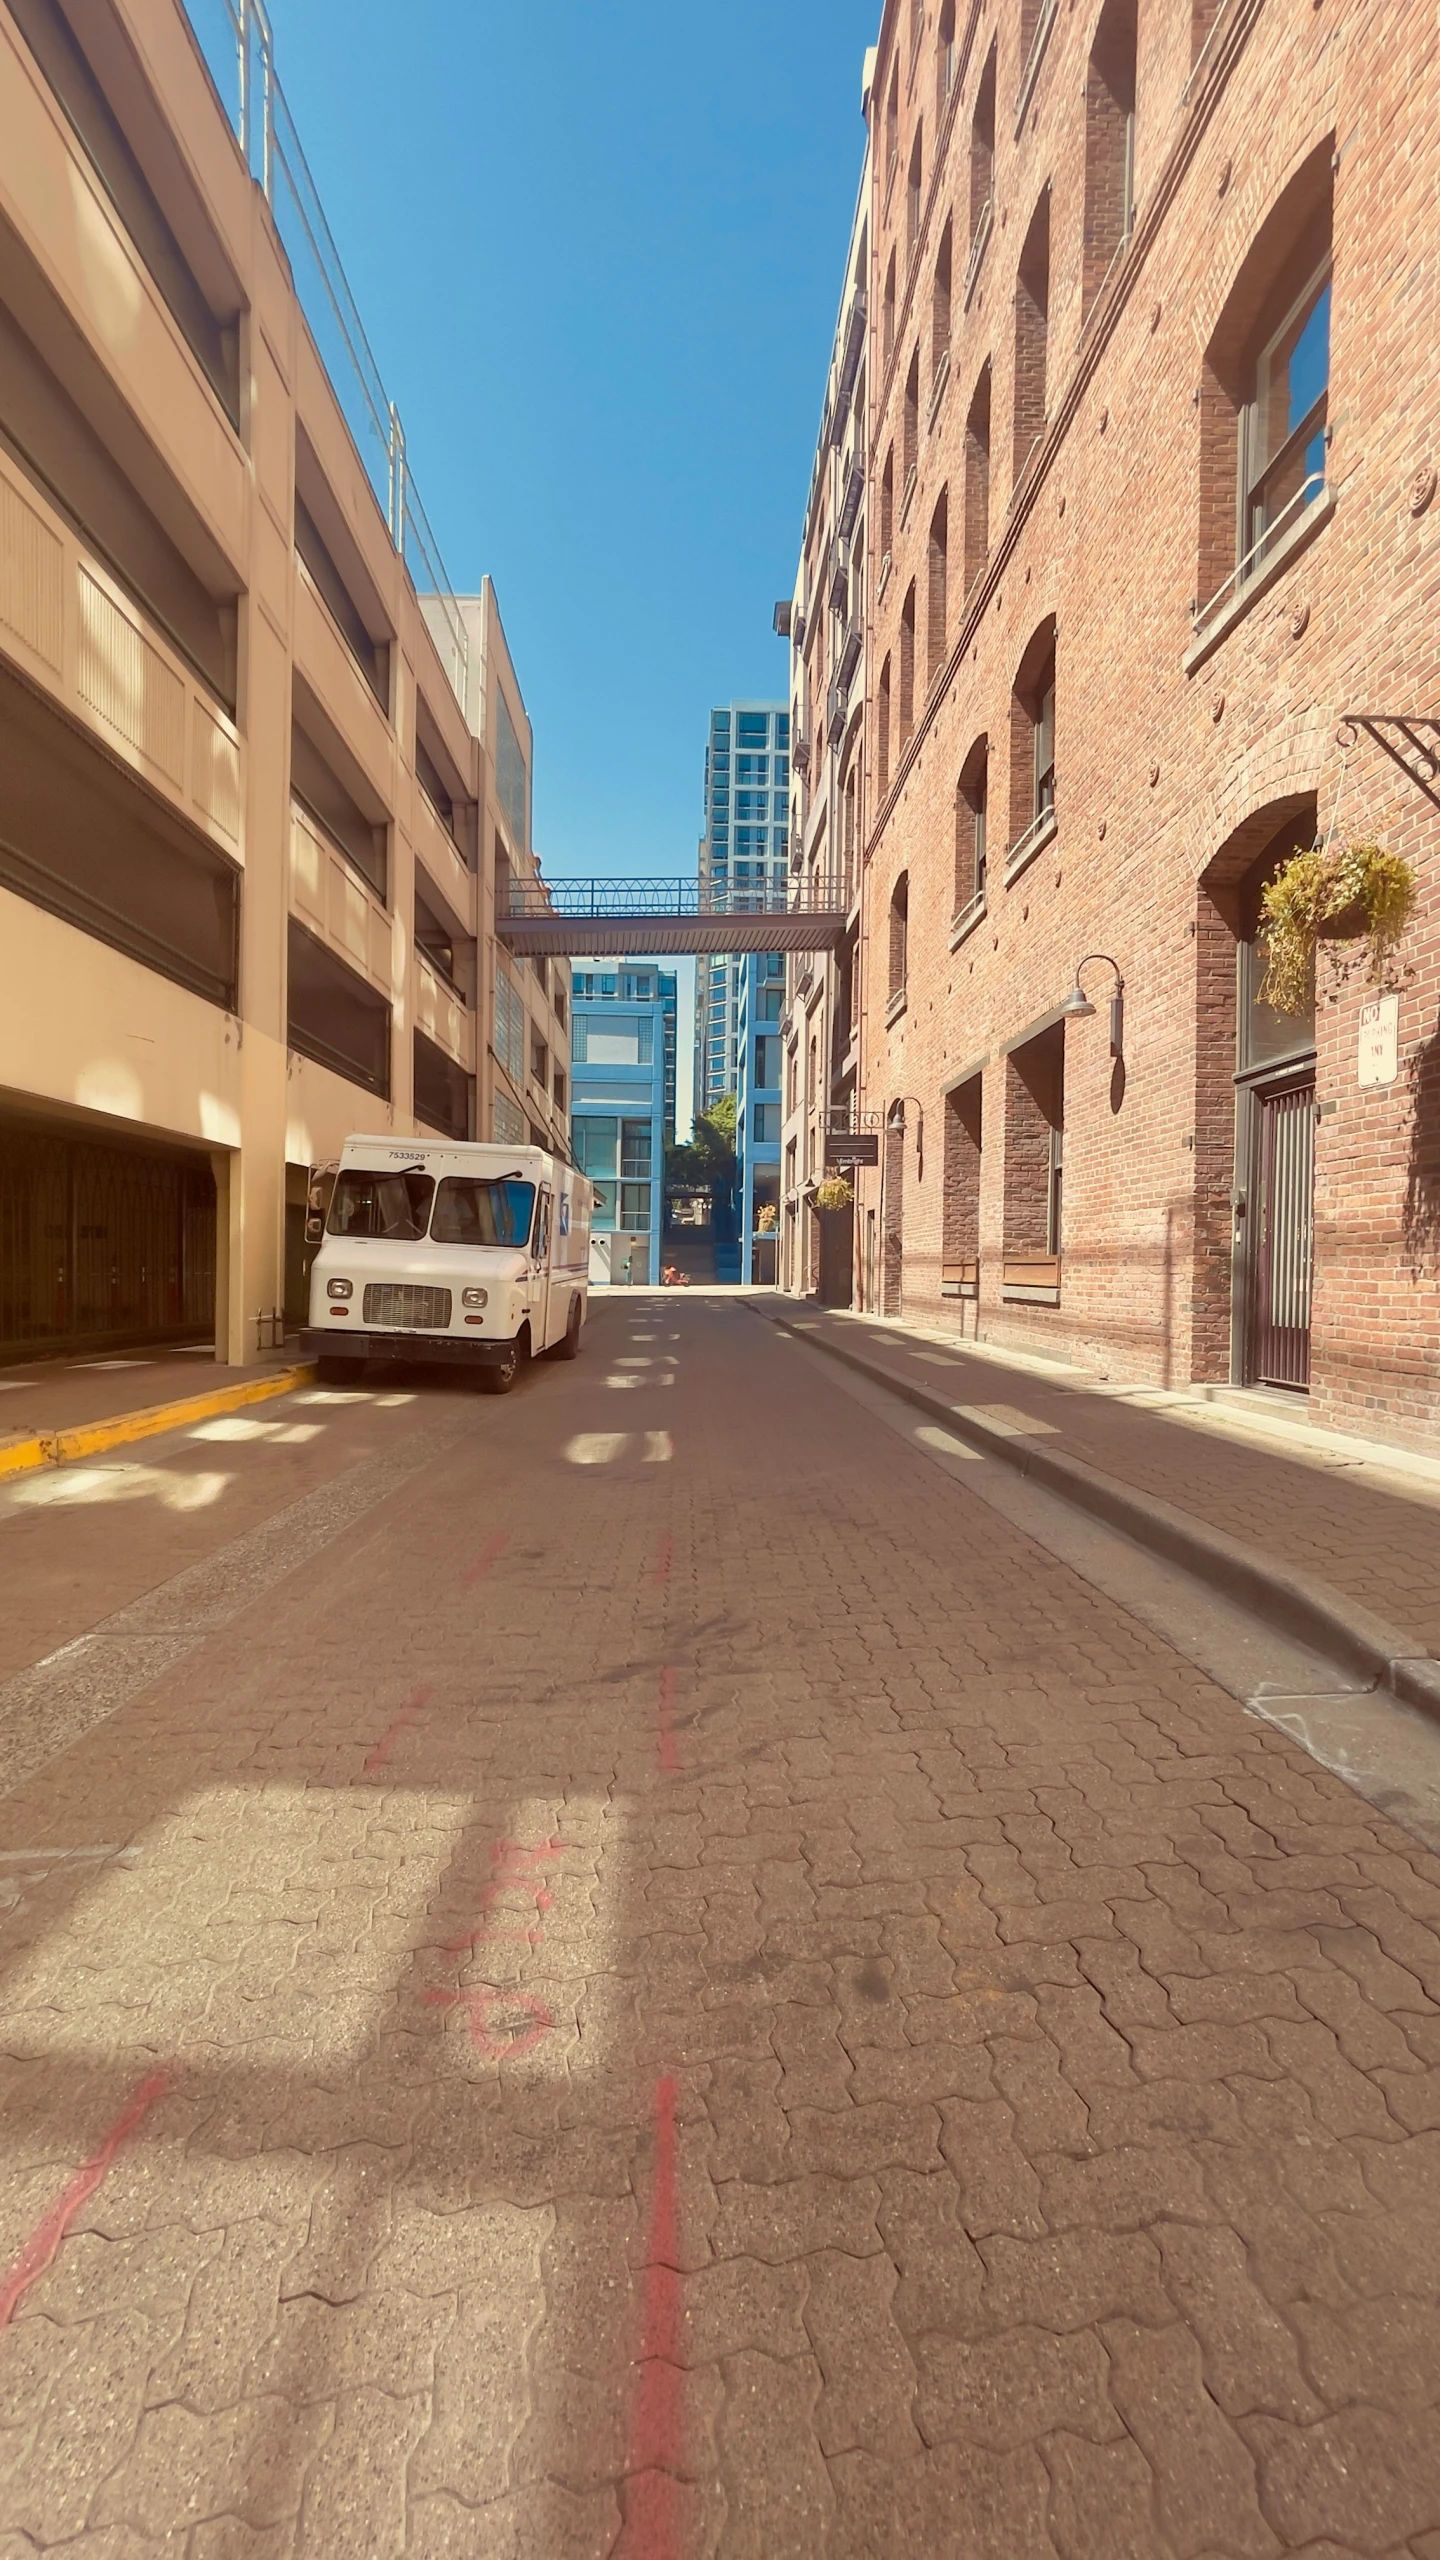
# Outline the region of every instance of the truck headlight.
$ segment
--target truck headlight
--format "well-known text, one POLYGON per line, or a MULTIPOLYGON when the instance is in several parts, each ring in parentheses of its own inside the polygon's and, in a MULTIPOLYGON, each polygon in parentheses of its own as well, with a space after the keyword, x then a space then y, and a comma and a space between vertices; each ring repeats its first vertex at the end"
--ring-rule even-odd
POLYGON ((347 1279, 331 1279, 327 1285, 327 1297, 332 1300, 350 1300, 353 1295, 353 1284, 347 1279))
POLYGON ((488 1291, 480 1287, 467 1287, 462 1292, 462 1306, 468 1309, 484 1309, 488 1303, 488 1291))

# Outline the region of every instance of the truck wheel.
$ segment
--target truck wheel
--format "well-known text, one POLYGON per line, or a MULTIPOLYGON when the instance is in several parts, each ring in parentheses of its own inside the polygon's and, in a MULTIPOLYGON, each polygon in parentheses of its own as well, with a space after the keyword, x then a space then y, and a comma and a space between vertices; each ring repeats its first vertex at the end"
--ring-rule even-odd
POLYGON ((578 1357, 581 1348, 582 1326, 582 1304, 577 1294, 572 1300, 565 1334, 562 1340, 552 1348, 551 1356, 557 1360, 573 1360, 578 1357))
POLYGON ((479 1381, 483 1392, 497 1396, 506 1394, 513 1388, 520 1369, 522 1352, 520 1337, 508 1344, 502 1360, 492 1364, 488 1363, 479 1371, 479 1381))
POLYGON ((360 1378, 364 1364, 361 1360, 324 1355, 320 1355, 317 1361, 317 1373, 321 1382, 332 1385, 354 1384, 360 1378))

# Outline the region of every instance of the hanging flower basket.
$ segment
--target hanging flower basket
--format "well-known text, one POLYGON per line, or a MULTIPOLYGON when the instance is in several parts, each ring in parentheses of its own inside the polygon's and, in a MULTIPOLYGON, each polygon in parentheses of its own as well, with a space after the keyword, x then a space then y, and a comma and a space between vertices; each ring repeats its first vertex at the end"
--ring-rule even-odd
POLYGON ((779 1216, 778 1205, 771 1203, 761 1205, 756 1217, 756 1232, 763 1235, 774 1234, 778 1230, 779 1216))
MULTIPOLYGON (((1310 1000, 1315 953, 1320 942, 1365 941, 1365 976, 1372 985, 1383 982, 1413 909, 1417 886, 1414 867, 1402 857, 1376 844, 1355 843, 1298 850, 1261 892, 1261 916, 1268 958, 1260 998, 1279 1013, 1303 1013, 1310 1000)), ((1342 978, 1349 974, 1351 962, 1339 959, 1334 964, 1342 978)))
POLYGON ((843 1175, 833 1174, 827 1176, 816 1185, 813 1195, 814 1206, 819 1210, 837 1212, 850 1208, 854 1202, 854 1192, 850 1183, 843 1175))

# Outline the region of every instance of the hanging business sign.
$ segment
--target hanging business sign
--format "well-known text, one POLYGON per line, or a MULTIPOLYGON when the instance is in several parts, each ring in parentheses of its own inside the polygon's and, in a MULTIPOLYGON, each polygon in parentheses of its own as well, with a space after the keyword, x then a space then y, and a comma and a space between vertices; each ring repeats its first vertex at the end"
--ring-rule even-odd
POLYGON ((1362 1002, 1359 1014, 1358 1054, 1358 1083, 1362 1088, 1388 1086, 1396 1080, 1398 1069, 1399 994, 1385 994, 1362 1002))
POLYGON ((879 1136, 875 1133, 829 1133, 825 1142, 825 1162, 827 1171, 841 1171, 877 1166, 879 1162, 879 1136))

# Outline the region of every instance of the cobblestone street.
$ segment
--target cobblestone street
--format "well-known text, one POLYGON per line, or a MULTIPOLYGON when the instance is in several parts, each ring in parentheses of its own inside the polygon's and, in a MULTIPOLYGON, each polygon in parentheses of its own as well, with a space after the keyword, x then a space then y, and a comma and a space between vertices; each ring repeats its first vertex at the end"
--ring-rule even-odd
POLYGON ((985 1458, 947 1470, 845 1393, 817 1355, 730 1299, 615 1295, 596 1308, 578 1367, 536 1366, 503 1404, 431 1383, 305 1394, 10 1493, 0 1519, 0 2560, 60 2550, 91 2560, 603 2560, 1249 2560, 1440 2554, 1440 1859, 978 1497, 985 1458))

